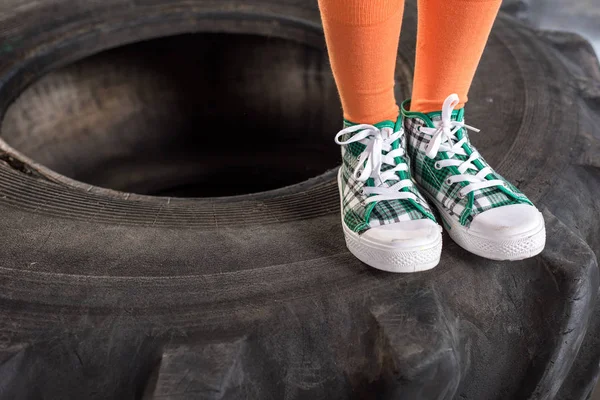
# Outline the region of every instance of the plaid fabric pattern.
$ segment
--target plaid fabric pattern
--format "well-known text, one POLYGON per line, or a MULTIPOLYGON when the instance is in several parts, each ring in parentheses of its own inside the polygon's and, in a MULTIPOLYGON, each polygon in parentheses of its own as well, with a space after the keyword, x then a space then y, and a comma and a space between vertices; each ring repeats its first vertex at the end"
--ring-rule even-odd
MULTIPOLYGON (((360 143, 354 142, 342 147, 342 164, 340 173, 341 183, 341 193, 344 221, 349 228, 355 232, 362 233, 372 227, 405 221, 427 218, 435 220, 427 202, 423 197, 416 186, 404 189, 413 193, 418 197, 415 201, 407 200, 386 200, 365 204, 366 196, 362 193, 363 187, 375 185, 372 178, 364 182, 354 179, 352 175, 358 164, 358 158, 367 146, 360 143)), ((396 141, 393 147, 406 146, 406 139, 403 135, 401 140, 396 141)), ((390 187, 398 181, 386 181, 381 186, 390 187)), ((401 178, 410 178, 409 174, 405 172, 399 172, 401 178)), ((382 172, 394 167, 389 165, 383 165, 382 172)), ((341 138, 346 141, 351 135, 341 138)), ((389 127, 394 127, 391 122, 389 127)), ((346 127, 352 125, 346 123, 346 127)), ((408 161, 404 156, 404 162, 408 161)))
MULTIPOLYGON (((430 136, 418 131, 421 126, 433 128, 426 120, 414 114, 403 111, 405 115, 404 124, 406 134, 408 138, 407 151, 412 163, 411 167, 414 178, 417 182, 426 192, 430 196, 443 206, 446 211, 463 225, 468 225, 476 215, 493 208, 514 204, 531 204, 529 200, 515 187, 494 171, 486 178, 503 180, 506 184, 505 188, 493 187, 477 190, 462 198, 457 193, 469 183, 464 182, 447 185, 446 178, 459 173, 456 167, 435 168, 436 161, 450 158, 442 151, 432 160, 425 155, 430 136)), ((441 121, 441 116, 435 113, 430 115, 431 121, 435 123, 441 121)), ((476 151, 467 136, 467 142, 463 145, 471 151, 476 151)), ((465 161, 469 156, 455 155, 454 159, 465 161)), ((457 134, 460 140, 467 132, 462 128, 457 134)), ((481 168, 489 166, 480 156, 481 168)), ((474 175, 478 172, 470 169, 464 173, 474 175)), ((456 110, 453 114, 453 121, 459 117, 456 110)))

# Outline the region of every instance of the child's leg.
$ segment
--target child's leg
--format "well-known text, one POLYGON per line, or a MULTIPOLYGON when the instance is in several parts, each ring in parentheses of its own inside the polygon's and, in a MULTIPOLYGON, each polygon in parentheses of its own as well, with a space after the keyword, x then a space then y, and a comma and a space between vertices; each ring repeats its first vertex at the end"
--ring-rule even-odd
POLYGON ((394 93, 394 77, 403 9, 403 0, 319 0, 331 64, 343 106, 345 126, 335 137, 336 143, 342 145, 342 163, 338 175, 338 186, 340 190, 342 226, 348 249, 359 259, 373 267, 390 272, 413 272, 433 268, 439 263, 442 245, 441 231, 427 203, 412 181, 405 151, 405 141, 394 93))
POLYGON ((331 64, 342 103, 345 118, 351 122, 372 124, 385 120, 397 120, 398 109, 394 94, 394 76, 404 3, 404 0, 319 0, 320 7, 331 64))
POLYGON ((444 100, 452 93, 458 94, 460 102, 455 108, 462 108, 467 100, 467 94, 497 13, 501 4, 501 0, 418 0, 418 27, 416 61, 411 107, 411 111, 428 112, 441 110, 444 100))
POLYGON ((469 88, 500 4, 500 0, 418 0, 419 18, 416 71, 410 111, 403 109, 407 145, 415 180, 430 197, 443 219, 449 235, 458 244, 472 253, 495 260, 520 260, 540 254, 545 244, 545 228, 543 216, 525 195, 492 169, 468 139, 468 130, 477 130, 464 124, 464 108, 469 88))

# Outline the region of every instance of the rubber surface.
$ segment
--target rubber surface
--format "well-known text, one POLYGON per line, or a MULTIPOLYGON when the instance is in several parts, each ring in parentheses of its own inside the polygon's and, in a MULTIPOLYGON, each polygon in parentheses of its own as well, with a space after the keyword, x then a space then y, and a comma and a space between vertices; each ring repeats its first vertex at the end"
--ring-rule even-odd
MULTIPOLYGON (((600 71, 589 45, 574 35, 534 32, 504 15, 498 19, 469 97, 468 122, 484 130, 472 140, 493 167, 517 185, 543 210, 547 226, 547 248, 539 257, 521 262, 491 262, 463 251, 446 237, 441 264, 432 271, 407 275, 379 272, 360 263, 346 249, 340 223, 334 170, 303 183, 269 192, 225 198, 188 199, 149 197, 106 190, 64 178, 31 161, 42 160, 44 145, 64 139, 63 157, 75 155, 77 135, 61 136, 61 132, 81 126, 67 123, 70 113, 51 112, 66 102, 55 95, 60 86, 30 86, 44 74, 102 50, 145 39, 194 32, 249 34, 300 43, 322 52, 311 65, 301 56, 292 63, 309 71, 326 61, 316 5, 306 0, 257 1, 109 0, 101 2, 70 0, 5 0, 0 6, 0 110, 5 110, 28 87, 39 94, 18 100, 6 115, 0 136, 31 158, 2 143, 0 174, 0 399, 215 399, 219 398, 362 399, 586 399, 597 377, 600 355, 597 257, 600 244, 598 223, 600 187, 600 71), (28 148, 28 136, 40 145, 28 148)), ((80 80, 70 73, 76 89, 67 103, 96 110, 81 99, 126 101, 127 96, 108 96, 114 87, 125 91, 136 72, 121 67, 111 76, 101 64, 95 71, 81 65, 80 80), (104 82, 86 96, 85 78, 104 82)), ((415 8, 408 4, 398 66, 398 99, 407 93, 414 56, 415 8)), ((105 145, 121 130, 112 113, 96 114, 100 130, 87 120, 89 136, 102 141, 85 154, 99 162, 112 154, 105 145)), ((319 91, 301 91, 250 115, 258 122, 295 113, 278 105, 293 100, 298 107, 318 97, 319 91)), ((272 83, 243 93, 250 107, 283 88, 277 78, 272 83)), ((340 114, 319 117, 321 141, 338 151, 332 140, 340 114)), ((332 88, 329 72, 303 74, 306 83, 295 88, 332 88)), ((161 192, 147 183, 135 186, 129 178, 115 180, 140 192, 161 192)), ((142 117, 128 120, 131 135, 144 133, 142 117)), ((169 124, 152 124, 151 134, 168 135, 169 124)), ((106 187, 116 182, 87 171, 106 187)), ((123 111, 153 112, 122 103, 123 111)), ((241 59, 227 74, 245 68, 241 59)), ((283 134, 287 125, 273 127, 283 134)))

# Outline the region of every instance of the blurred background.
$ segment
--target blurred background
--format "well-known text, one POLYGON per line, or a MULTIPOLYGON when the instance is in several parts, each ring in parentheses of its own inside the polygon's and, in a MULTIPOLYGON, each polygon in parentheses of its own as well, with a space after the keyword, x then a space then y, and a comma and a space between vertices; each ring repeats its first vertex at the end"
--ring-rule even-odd
POLYGON ((600 55, 600 0, 505 0, 503 3, 503 10, 507 12, 529 24, 541 29, 552 30, 558 30, 575 32, 583 36, 593 44, 597 55, 600 55))

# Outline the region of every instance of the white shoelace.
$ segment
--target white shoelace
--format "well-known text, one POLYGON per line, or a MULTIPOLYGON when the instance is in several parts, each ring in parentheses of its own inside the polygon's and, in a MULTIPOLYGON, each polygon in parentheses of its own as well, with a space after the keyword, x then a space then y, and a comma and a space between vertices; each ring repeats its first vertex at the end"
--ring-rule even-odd
POLYGON ((402 179, 398 176, 397 171, 409 171, 408 165, 404 162, 396 164, 395 157, 402 157, 406 154, 403 148, 392 150, 392 143, 401 138, 403 131, 393 132, 392 128, 384 128, 380 129, 374 126, 366 124, 361 124, 342 129, 335 137, 335 142, 340 145, 346 145, 357 142, 366 146, 365 150, 361 153, 358 159, 358 165, 353 172, 353 177, 358 180, 364 182, 370 178, 374 178, 374 187, 363 187, 363 193, 370 196, 364 200, 364 204, 384 200, 407 199, 416 199, 416 195, 409 192, 401 192, 402 189, 414 185, 410 179, 402 179), (345 141, 338 140, 342 135, 355 133, 352 137, 345 141), (387 181, 399 181, 391 186, 387 187, 381 186, 387 181), (384 164, 394 167, 385 171, 380 170, 384 164), (388 152, 384 156, 383 151, 388 152))
POLYGON ((465 134, 462 139, 458 140, 456 133, 463 128, 477 132, 480 130, 458 121, 452 121, 451 116, 455 106, 459 103, 459 98, 457 94, 452 94, 443 102, 441 122, 436 128, 421 127, 419 131, 431 136, 430 141, 426 148, 426 155, 430 158, 435 158, 439 152, 444 152, 448 155, 449 159, 445 160, 440 160, 435 163, 435 168, 439 170, 446 167, 453 166, 457 167, 460 174, 449 177, 445 182, 449 185, 460 182, 469 182, 469 184, 460 190, 458 194, 462 198, 474 191, 485 188, 504 185, 503 181, 498 179, 490 180, 484 179, 487 175, 493 172, 489 166, 480 170, 473 162, 481 157, 476 150, 464 161, 453 159, 454 155, 468 155, 462 146, 468 140, 465 134), (475 175, 465 174, 466 170, 471 170, 478 171, 475 175))

